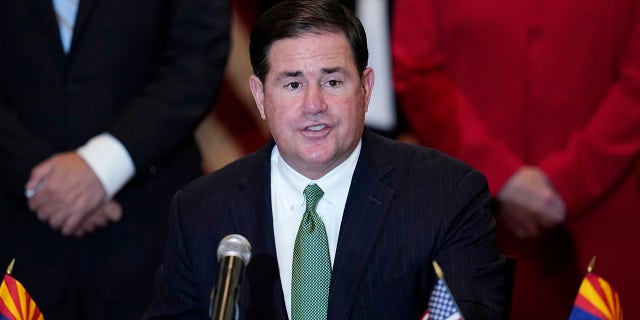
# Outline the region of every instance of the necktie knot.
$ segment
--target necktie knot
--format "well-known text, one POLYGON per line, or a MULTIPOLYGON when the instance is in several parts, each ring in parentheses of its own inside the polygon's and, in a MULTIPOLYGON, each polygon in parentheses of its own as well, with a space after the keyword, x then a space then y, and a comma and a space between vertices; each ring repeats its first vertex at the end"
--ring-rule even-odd
POLYGON ((316 184, 310 184, 304 189, 303 194, 305 195, 306 203, 306 207, 305 211, 301 225, 301 229, 308 233, 313 233, 317 224, 322 223, 320 218, 316 211, 317 204, 324 194, 323 190, 316 184))
POLYGON ((315 212, 318 203, 324 194, 323 190, 316 184, 310 184, 304 189, 303 193, 305 197, 306 201, 306 208, 305 212, 315 212))

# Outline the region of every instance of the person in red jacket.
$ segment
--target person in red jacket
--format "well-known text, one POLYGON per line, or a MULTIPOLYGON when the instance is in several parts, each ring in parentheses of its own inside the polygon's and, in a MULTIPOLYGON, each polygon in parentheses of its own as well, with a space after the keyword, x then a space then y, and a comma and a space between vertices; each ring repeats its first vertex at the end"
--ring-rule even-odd
POLYGON ((640 174, 640 2, 593 0, 576 1, 538 0, 509 1, 505 0, 396 0, 392 42, 395 87, 401 105, 413 132, 421 144, 439 148, 471 164, 486 175, 496 204, 495 211, 499 218, 498 242, 502 252, 516 257, 517 264, 512 311, 512 319, 567 319, 589 260, 597 255, 596 272, 609 281, 620 294, 625 318, 640 319, 640 304, 634 303, 640 286, 640 174))

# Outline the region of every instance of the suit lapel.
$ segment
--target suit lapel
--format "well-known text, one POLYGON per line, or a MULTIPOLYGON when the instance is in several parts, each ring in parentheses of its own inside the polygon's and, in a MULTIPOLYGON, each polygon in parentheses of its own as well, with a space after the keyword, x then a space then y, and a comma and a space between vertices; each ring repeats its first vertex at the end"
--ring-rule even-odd
POLYGON ((79 0, 79 5, 72 38, 71 47, 70 53, 72 53, 75 46, 82 33, 94 6, 94 5, 97 0, 79 0))
MULTIPOLYGON (((65 61, 65 54, 61 42, 58 23, 56 17, 55 10, 53 6, 52 0, 30 0, 31 11, 39 22, 42 28, 44 34, 50 44, 50 48, 55 48, 54 50, 60 61, 65 61)), ((70 54, 72 54, 77 41, 80 37, 87 22, 94 5, 97 0, 80 0, 72 38, 70 54)))
POLYGON ((270 155, 274 143, 270 143, 259 152, 254 159, 252 164, 245 169, 245 173, 239 180, 240 191, 233 204, 234 217, 239 233, 247 238, 252 246, 252 257, 246 272, 251 288, 245 291, 245 299, 252 302, 247 313, 247 318, 269 319, 269 315, 274 315, 276 319, 286 319, 287 315, 277 261, 271 204, 270 179, 270 155))
POLYGON ((62 63, 64 60, 65 56, 60 37, 59 28, 55 13, 53 6, 52 0, 29 0, 30 11, 39 25, 40 25, 43 34, 49 44, 47 47, 52 49, 54 53, 62 63))
POLYGON ((382 226, 394 193, 393 189, 383 180, 390 173, 391 167, 383 141, 367 132, 364 136, 362 150, 352 181, 342 221, 336 255, 333 270, 330 291, 328 318, 333 319, 348 319, 361 280, 382 226))

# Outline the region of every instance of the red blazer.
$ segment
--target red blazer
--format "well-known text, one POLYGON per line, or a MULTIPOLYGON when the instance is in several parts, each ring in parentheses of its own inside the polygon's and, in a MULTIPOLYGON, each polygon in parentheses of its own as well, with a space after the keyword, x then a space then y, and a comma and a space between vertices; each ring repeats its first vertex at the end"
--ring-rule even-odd
POLYGON ((595 271, 608 279, 620 291, 626 318, 640 318, 640 305, 632 304, 640 281, 637 271, 640 263, 640 184, 636 167, 640 148, 640 5, 639 1, 573 0, 457 0, 397 0, 393 34, 394 75, 400 103, 414 132, 421 143, 440 148, 469 163, 487 176, 491 191, 495 194, 515 171, 524 164, 537 165, 547 174, 567 205, 569 219, 565 227, 538 241, 523 243, 504 235, 498 240, 502 250, 518 258, 513 314, 516 319, 538 318, 544 309, 546 319, 566 319, 588 261, 594 255, 599 256, 595 271))

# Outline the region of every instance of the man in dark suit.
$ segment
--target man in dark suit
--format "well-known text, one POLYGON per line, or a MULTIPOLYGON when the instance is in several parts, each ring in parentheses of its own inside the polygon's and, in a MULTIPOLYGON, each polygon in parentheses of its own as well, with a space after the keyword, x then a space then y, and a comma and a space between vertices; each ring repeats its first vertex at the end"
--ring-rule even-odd
POLYGON ((207 111, 220 84, 229 48, 229 12, 227 0, 124 1, 120 0, 28 0, 24 1, 1 1, 0 6, 0 176, 0 265, 7 265, 12 258, 16 258, 14 273, 32 295, 47 319, 135 319, 141 316, 151 296, 153 274, 160 263, 167 232, 166 212, 175 191, 201 174, 199 153, 193 139, 193 130, 207 111))
POLYGON ((248 264, 239 292, 239 319, 418 319, 425 310, 436 278, 431 266, 434 259, 442 266, 452 293, 466 319, 500 319, 502 311, 504 281, 500 272, 503 263, 494 243, 494 220, 487 209, 489 195, 486 182, 482 175, 468 166, 437 151, 390 140, 364 128, 364 119, 374 82, 374 71, 367 65, 368 53, 364 28, 350 10, 331 0, 302 0, 279 3, 262 15, 251 34, 250 53, 254 74, 250 78, 250 88, 262 118, 266 120, 274 140, 258 151, 188 185, 174 197, 170 215, 171 232, 163 264, 158 271, 156 295, 145 315, 145 319, 207 319, 212 287, 217 283, 218 265, 215 246, 228 234, 241 234, 251 242, 253 256, 248 264))

